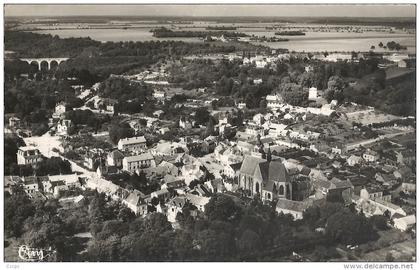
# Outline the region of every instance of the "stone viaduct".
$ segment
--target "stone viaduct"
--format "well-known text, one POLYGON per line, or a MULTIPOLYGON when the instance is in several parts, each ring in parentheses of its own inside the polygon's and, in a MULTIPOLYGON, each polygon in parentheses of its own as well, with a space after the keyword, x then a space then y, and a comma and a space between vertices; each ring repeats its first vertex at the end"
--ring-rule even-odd
POLYGON ((47 65, 47 70, 50 70, 52 66, 50 65, 54 64, 52 65, 56 64, 58 66, 63 62, 69 59, 70 58, 22 58, 19 60, 24 61, 31 65, 31 64, 36 63, 38 66, 38 70, 41 70, 42 65, 46 63, 47 65))

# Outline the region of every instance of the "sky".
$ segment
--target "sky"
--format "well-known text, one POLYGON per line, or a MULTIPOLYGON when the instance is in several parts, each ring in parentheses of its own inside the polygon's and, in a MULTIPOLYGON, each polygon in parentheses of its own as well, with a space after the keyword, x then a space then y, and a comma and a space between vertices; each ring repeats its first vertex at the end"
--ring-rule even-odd
POLYGON ((199 17, 203 16, 267 16, 290 17, 364 17, 415 17, 415 5, 371 5, 359 5, 355 4, 347 5, 267 5, 202 5, 119 5, 57 5, 17 5, 7 4, 5 7, 5 15, 10 16, 99 16, 195 16, 199 17))

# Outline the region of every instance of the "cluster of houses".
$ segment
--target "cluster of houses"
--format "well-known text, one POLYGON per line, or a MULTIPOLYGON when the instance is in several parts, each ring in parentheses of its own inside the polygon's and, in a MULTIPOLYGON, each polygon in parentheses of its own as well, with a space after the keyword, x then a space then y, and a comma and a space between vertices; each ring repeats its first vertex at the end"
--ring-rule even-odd
POLYGON ((77 188, 84 189, 86 179, 81 178, 76 174, 68 174, 66 175, 36 176, 26 176, 22 177, 16 176, 5 176, 5 181, 4 186, 6 191, 12 194, 15 186, 22 186, 24 190, 30 197, 35 198, 58 198, 63 191, 71 190, 77 188))

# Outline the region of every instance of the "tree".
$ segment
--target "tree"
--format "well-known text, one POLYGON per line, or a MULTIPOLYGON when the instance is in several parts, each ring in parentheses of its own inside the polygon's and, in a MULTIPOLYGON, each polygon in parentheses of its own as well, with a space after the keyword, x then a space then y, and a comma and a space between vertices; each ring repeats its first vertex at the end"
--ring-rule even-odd
POLYGON ((201 107, 197 109, 196 108, 195 115, 194 119, 195 117, 196 124, 200 125, 204 125, 205 124, 209 121, 210 115, 210 114, 206 108, 205 107, 201 107))
POLYGON ((258 234, 251 230, 245 230, 242 234, 238 241, 238 247, 240 251, 245 253, 258 251, 261 247, 262 246, 260 237, 258 234))
POLYGON ((5 198, 5 204, 4 208, 5 214, 4 218, 5 232, 8 237, 19 237, 23 232, 23 226, 26 219, 31 216, 35 215, 35 207, 34 205, 25 192, 22 187, 17 187, 13 189, 13 195, 5 198))
POLYGON ((232 235, 227 232, 223 231, 220 232, 213 229, 206 229, 198 232, 198 241, 201 247, 201 254, 204 261, 213 261, 234 260, 235 250, 234 240, 232 235))
POLYGON ((326 95, 326 99, 330 102, 331 102, 331 100, 335 99, 339 102, 342 102, 344 98, 343 91, 345 87, 345 83, 343 79, 339 76, 331 76, 328 81, 328 87, 326 95))
POLYGON ((387 217, 379 215, 373 215, 373 216, 369 218, 369 222, 373 225, 372 226, 378 230, 385 230, 388 228, 387 223, 388 220, 387 217))
POLYGON ((384 46, 382 42, 381 42, 377 45, 381 48, 384 46))
POLYGON ((326 232, 327 237, 334 243, 351 244, 360 244, 377 238, 377 235, 372 226, 363 214, 355 214, 351 212, 347 208, 346 210, 337 212, 329 217, 327 221, 326 232))
POLYGON ((215 130, 214 129, 214 122, 213 118, 210 118, 208 122, 207 123, 206 129, 204 135, 204 137, 207 137, 213 135, 215 130))
POLYGON ((225 221, 230 220, 236 218, 239 214, 239 209, 231 198, 225 195, 219 194, 217 194, 211 198, 209 202, 205 207, 205 213, 207 217, 211 220, 223 220, 225 221))
POLYGON ((118 125, 114 124, 110 126, 109 130, 109 134, 111 141, 115 144, 117 144, 120 139, 127 138, 134 136, 134 130, 127 124, 129 123, 123 123, 125 124, 118 125))

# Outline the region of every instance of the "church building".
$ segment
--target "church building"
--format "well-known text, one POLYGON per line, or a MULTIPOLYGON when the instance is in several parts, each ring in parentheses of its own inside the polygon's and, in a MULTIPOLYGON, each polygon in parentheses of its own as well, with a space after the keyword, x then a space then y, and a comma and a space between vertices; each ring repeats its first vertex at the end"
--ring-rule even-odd
POLYGON ((259 196, 263 200, 271 201, 277 198, 292 199, 292 184, 290 175, 281 160, 271 160, 271 153, 267 154, 267 159, 264 159, 252 156, 246 156, 242 164, 239 174, 239 187, 246 192, 249 197, 259 196))

